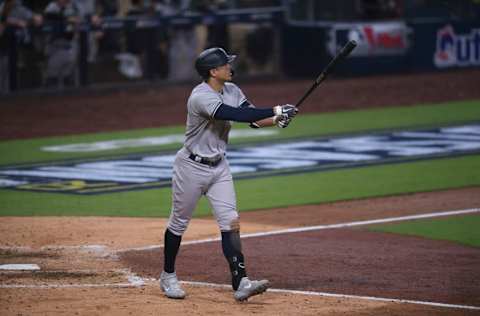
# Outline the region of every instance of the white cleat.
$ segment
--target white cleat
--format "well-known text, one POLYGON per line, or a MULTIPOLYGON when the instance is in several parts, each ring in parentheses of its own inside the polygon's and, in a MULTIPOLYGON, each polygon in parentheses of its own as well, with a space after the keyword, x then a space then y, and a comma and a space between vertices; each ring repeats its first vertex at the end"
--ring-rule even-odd
POLYGON ((181 299, 185 298, 186 294, 184 290, 181 288, 175 272, 171 273, 168 273, 164 271, 162 271, 160 278, 160 286, 162 290, 168 298, 177 299, 181 299))
POLYGON ((241 281, 237 290, 234 294, 234 298, 238 301, 246 301, 249 297, 264 293, 268 289, 269 285, 269 280, 260 280, 258 281, 254 280, 250 280, 246 277, 242 277, 241 281))

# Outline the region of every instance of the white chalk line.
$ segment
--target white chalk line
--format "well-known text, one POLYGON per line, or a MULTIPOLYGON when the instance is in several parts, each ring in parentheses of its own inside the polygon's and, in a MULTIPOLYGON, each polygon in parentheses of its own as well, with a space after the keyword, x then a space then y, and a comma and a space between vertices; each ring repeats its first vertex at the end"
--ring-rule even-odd
MULTIPOLYGON (((145 279, 141 278, 130 271, 125 269, 120 270, 109 271, 111 272, 120 273, 124 275, 127 279, 127 283, 105 283, 87 284, 89 283, 81 284, 0 284, 0 289, 54 289, 77 288, 125 288, 140 287, 145 285, 145 279)), ((90 270, 82 270, 80 271, 73 271, 79 273, 98 273, 90 270)), ((66 271, 44 271, 44 273, 55 273, 64 272, 66 271)), ((38 273, 38 271, 31 274, 38 273)), ((71 273, 72 271, 67 271, 71 273)))
MULTIPOLYGON (((435 302, 412 300, 364 296, 341 294, 322 292, 279 289, 270 288, 267 292, 312 296, 330 297, 348 299, 356 299, 363 300, 408 304, 424 305, 437 307, 463 309, 474 310, 480 310, 480 307, 467 305, 448 304, 435 302)), ((0 288, 7 289, 57 289, 80 288, 135 288, 144 286, 147 280, 130 273, 128 273, 128 283, 117 283, 95 284, 73 284, 27 285, 22 285, 18 284, 4 285, 0 284, 0 288)), ((187 285, 230 289, 232 285, 190 281, 181 281, 180 283, 187 285)), ((154 279, 147 279, 150 281, 157 281, 154 279)))
MULTIPOLYGON (((378 224, 402 221, 420 219, 439 217, 457 215, 480 212, 480 208, 471 208, 462 210, 448 211, 429 213, 379 219, 360 221, 349 222, 336 224, 325 225, 307 226, 295 228, 289 228, 285 229, 254 233, 245 234, 241 234, 242 239, 247 238, 260 237, 291 233, 303 232, 319 230, 332 229, 378 224)), ((117 253, 132 251, 154 250, 155 249, 163 248, 163 245, 152 245, 148 246, 118 250, 117 253)), ((182 245, 189 245, 206 243, 220 241, 221 237, 211 238, 182 242, 182 245)))
MULTIPOLYGON (((412 300, 389 298, 366 296, 351 295, 331 293, 324 292, 306 291, 295 290, 281 289, 270 289, 270 288, 266 291, 269 292, 291 294, 311 296, 332 297, 337 298, 354 299, 385 302, 402 303, 432 306, 437 307, 452 308, 463 309, 476 310, 480 310, 480 307, 467 305, 448 304, 435 302, 412 300)), ((231 285, 223 284, 219 284, 203 282, 187 281, 181 281, 182 284, 190 285, 195 286, 202 286, 220 288, 231 288, 231 285)))
POLYGON ((20 284, 0 284, 0 289, 54 289, 77 288, 118 288, 135 287, 139 287, 130 283, 107 283, 105 284, 48 284, 42 285, 24 284, 26 285, 20 284))

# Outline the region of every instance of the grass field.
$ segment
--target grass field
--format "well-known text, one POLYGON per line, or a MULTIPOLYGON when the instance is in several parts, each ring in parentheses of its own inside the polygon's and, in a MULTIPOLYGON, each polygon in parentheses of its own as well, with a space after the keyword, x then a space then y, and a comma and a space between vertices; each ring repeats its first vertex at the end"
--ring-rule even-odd
POLYGON ((370 230, 374 231, 394 233, 407 235, 418 236, 432 239, 453 241, 462 244, 475 247, 480 247, 480 230, 478 229, 480 226, 480 216, 476 215, 469 215, 465 216, 461 216, 428 220, 419 220, 371 227, 370 230))
MULTIPOLYGON (((239 211, 245 211, 255 209, 319 203, 330 201, 361 198, 480 185, 480 173, 471 170, 480 170, 480 155, 466 156, 357 168, 240 180, 235 182, 238 199, 239 211)), ((272 139, 285 139, 299 137, 309 137, 361 132, 370 130, 397 129, 409 127, 448 125, 465 122, 480 121, 480 101, 453 102, 443 104, 343 112, 327 114, 300 115, 290 127, 273 136, 233 140, 234 144, 272 139)), ((61 215, 153 216, 168 216, 170 209, 170 188, 164 188, 89 196, 69 195, 64 194, 25 192, 10 190, 0 190, 0 216, 61 215)), ((60 137, 5 141, 0 143, 0 165, 40 162, 77 158, 111 156, 129 153, 149 152, 164 150, 176 150, 181 145, 177 143, 160 146, 131 148, 90 153, 62 153, 41 151, 41 146, 47 146, 109 140, 178 134, 183 132, 183 127, 174 127, 60 137)), ((195 215, 200 216, 210 213, 206 201, 201 201, 195 215)))

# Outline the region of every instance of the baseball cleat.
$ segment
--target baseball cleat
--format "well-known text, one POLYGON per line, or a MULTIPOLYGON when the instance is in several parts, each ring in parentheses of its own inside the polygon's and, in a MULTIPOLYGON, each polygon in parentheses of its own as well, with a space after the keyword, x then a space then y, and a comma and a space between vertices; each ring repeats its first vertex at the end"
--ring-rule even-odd
POLYGON ((177 299, 181 299, 185 298, 186 294, 184 290, 181 288, 175 272, 171 273, 168 273, 164 271, 162 271, 160 278, 160 286, 162 290, 168 298, 177 299))
POLYGON ((246 301, 249 297, 264 293, 268 289, 269 285, 269 280, 250 280, 246 277, 242 277, 241 281, 237 290, 234 294, 234 298, 238 301, 246 301))

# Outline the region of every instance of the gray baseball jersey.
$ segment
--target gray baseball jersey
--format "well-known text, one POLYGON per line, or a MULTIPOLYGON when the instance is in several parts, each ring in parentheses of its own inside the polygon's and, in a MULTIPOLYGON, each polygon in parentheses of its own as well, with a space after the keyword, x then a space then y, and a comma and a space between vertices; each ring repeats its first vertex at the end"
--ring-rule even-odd
POLYGON ((195 87, 192 92, 187 105, 188 110, 186 132, 185 147, 191 152, 200 156, 217 159, 224 155, 228 141, 228 136, 231 126, 231 122, 213 119, 215 112, 222 103, 235 107, 240 106, 246 99, 242 91, 233 83, 225 83, 223 90, 219 93, 212 89, 207 83, 203 82, 195 87))
POLYGON ((230 121, 216 120, 214 116, 216 111, 222 103, 235 107, 245 104, 246 98, 242 91, 234 83, 226 83, 220 93, 212 89, 207 83, 203 82, 194 88, 188 100, 187 106, 188 110, 185 140, 183 148, 177 153, 173 168, 172 191, 172 209, 168 225, 168 230, 177 235, 182 235, 186 229, 200 197, 204 194, 208 199, 221 231, 228 231, 238 226, 238 214, 236 208, 236 198, 231 173, 225 155, 229 132, 232 124, 230 121), (206 161, 220 161, 215 165, 203 163, 206 161), (198 159, 192 159, 193 155, 198 159))

